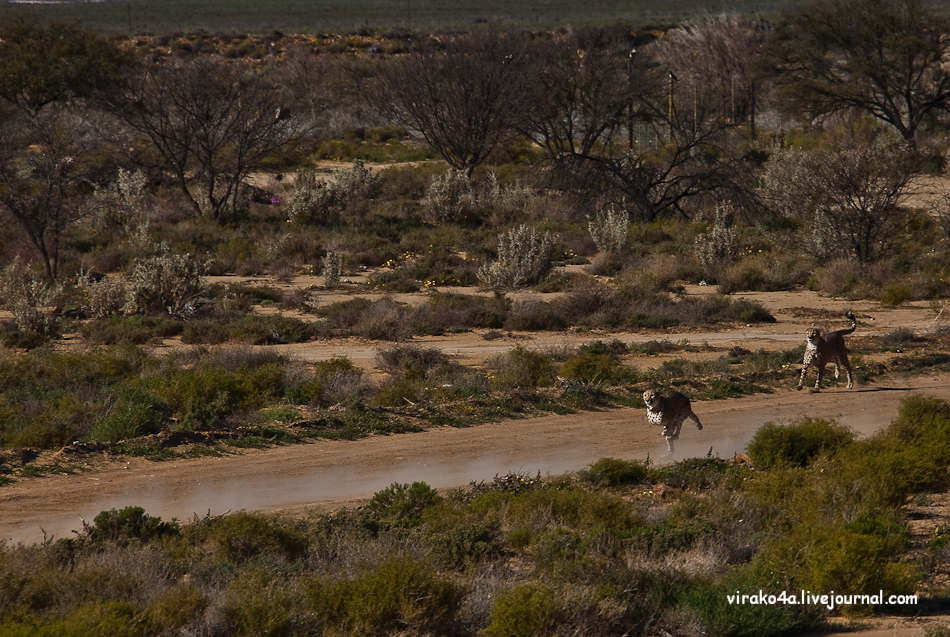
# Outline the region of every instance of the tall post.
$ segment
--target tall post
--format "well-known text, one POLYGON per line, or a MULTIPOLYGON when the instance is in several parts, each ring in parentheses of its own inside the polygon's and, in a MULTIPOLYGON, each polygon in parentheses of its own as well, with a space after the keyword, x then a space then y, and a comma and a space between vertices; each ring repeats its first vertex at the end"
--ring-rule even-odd
POLYGON ((670 140, 672 141, 674 133, 674 84, 677 79, 675 75, 671 70, 668 73, 669 82, 668 93, 668 118, 670 133, 670 140))
POLYGON ((628 116, 627 120, 628 140, 628 149, 632 150, 634 146, 634 139, 633 126, 634 122, 633 99, 633 60, 637 52, 636 48, 632 48, 628 55, 627 67, 628 81, 628 101, 627 108, 628 116))

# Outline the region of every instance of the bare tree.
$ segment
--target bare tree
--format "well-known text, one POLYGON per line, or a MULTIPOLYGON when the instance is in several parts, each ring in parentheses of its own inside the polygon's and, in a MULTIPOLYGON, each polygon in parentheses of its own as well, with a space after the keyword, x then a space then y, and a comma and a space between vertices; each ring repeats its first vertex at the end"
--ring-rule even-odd
POLYGON ((195 59, 178 65, 144 69, 130 80, 123 95, 107 104, 111 111, 133 130, 148 137, 164 161, 164 167, 173 173, 184 195, 199 214, 207 214, 217 219, 223 217, 237 202, 243 181, 267 154, 273 152, 288 140, 293 130, 292 119, 283 104, 280 88, 270 82, 263 73, 233 64, 211 59, 195 59))
POLYGON ((810 150, 788 149, 775 153, 766 166, 761 191, 764 200, 776 214, 801 220, 805 230, 802 243, 820 256, 846 256, 862 262, 871 262, 895 246, 907 214, 899 205, 906 193, 917 166, 914 153, 903 145, 878 134, 875 138, 852 141, 838 140, 835 144, 810 150))
POLYGON ((470 175, 510 129, 517 104, 523 94, 521 88, 521 69, 524 58, 524 46, 518 35, 491 33, 477 33, 456 37, 447 41, 441 50, 431 45, 412 53, 383 70, 379 103, 385 115, 403 126, 420 134, 432 148, 454 168, 464 170, 470 175))
POLYGON ((637 48, 628 40, 608 39, 603 32, 593 32, 583 41, 573 34, 536 42, 529 48, 521 85, 525 93, 517 123, 519 131, 545 150, 556 163, 577 155, 587 155, 599 144, 610 143, 622 129, 631 127, 631 116, 641 116, 640 112, 633 113, 638 96, 656 91, 651 84, 653 77, 648 71, 649 65, 648 56, 637 54, 637 48))
POLYGON ((702 120, 712 117, 734 122, 747 121, 754 137, 757 94, 760 82, 758 61, 764 46, 764 31, 757 22, 743 17, 724 14, 695 21, 688 21, 669 32, 666 38, 657 42, 657 58, 678 77, 681 100, 680 117, 696 128, 702 127, 702 120))
POLYGON ((84 156, 88 146, 83 134, 83 127, 76 118, 57 109, 52 108, 24 122, 7 121, 0 129, 0 208, 5 209, 22 229, 42 259, 46 275, 51 281, 58 275, 61 242, 66 229, 83 215, 84 156))
POLYGON ((851 110, 867 113, 895 128, 906 141, 914 143, 920 126, 938 111, 945 110, 950 102, 950 71, 947 66, 950 43, 947 38, 948 20, 918 0, 831 0, 799 7, 779 24, 771 44, 771 63, 785 103, 814 115, 851 110))

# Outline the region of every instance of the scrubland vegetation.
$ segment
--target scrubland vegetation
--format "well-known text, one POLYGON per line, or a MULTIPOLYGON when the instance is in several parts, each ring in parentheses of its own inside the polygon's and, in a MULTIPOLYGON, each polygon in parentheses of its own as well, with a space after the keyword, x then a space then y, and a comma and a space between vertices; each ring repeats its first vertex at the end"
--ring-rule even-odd
MULTIPOLYGON (((552 635, 567 634, 788 635, 819 627, 829 611, 815 606, 728 606, 726 594, 781 590, 923 592, 920 606, 887 610, 926 610, 947 592, 931 589, 933 568, 948 561, 946 534, 913 539, 906 530, 904 502, 950 486, 946 466, 950 459, 950 404, 915 395, 905 400, 895 421, 877 435, 858 442, 846 427, 818 419, 760 430, 749 447, 751 464, 706 457, 660 466, 605 457, 576 475, 545 478, 509 474, 443 494, 420 482, 390 485, 361 507, 296 519, 244 512, 187 521, 161 520, 134 506, 102 512, 75 537, 50 540, 40 545, 0 547, 0 630, 9 635, 109 634, 152 635, 177 633, 255 635, 324 634, 415 634, 552 635)), ((858 617, 875 609, 856 605, 841 611, 858 617)), ((387 358, 395 364, 407 357, 394 353, 387 358)))
MULTIPOLYGON (((725 399, 794 385, 803 346, 777 351, 689 344, 687 331, 776 322, 767 307, 736 292, 802 290, 890 306, 928 300, 939 313, 950 281, 950 194, 946 193, 950 23, 932 6, 913 1, 831 0, 768 16, 710 16, 667 24, 515 28, 496 24, 452 32, 364 31, 347 35, 166 33, 108 37, 68 25, 7 21, 0 29, 0 459, 0 484, 74 468, 61 448, 167 459, 325 438, 346 439, 620 405, 639 407, 646 387, 674 387, 695 399, 725 399), (305 364, 277 347, 343 338, 377 341, 372 372, 342 355, 305 364), (412 340, 471 330, 512 343, 476 366, 412 340), (637 343, 595 335, 573 347, 532 347, 524 332, 657 331, 655 340, 637 343)), ((0 545, 0 634, 484 634, 788 635, 821 625, 822 609, 728 606, 724 594, 738 590, 924 591, 932 601, 948 595, 933 575, 948 557, 945 529, 923 544, 907 528, 907 502, 947 488, 950 406, 913 396, 889 428, 868 440, 818 416, 787 427, 765 424, 748 447, 749 462, 707 457, 661 467, 607 457, 576 475, 549 478, 509 475, 443 494, 422 483, 392 485, 361 508, 297 520, 253 513, 164 522, 135 507, 102 512, 77 535, 29 547, 0 545)), ((852 364, 861 385, 887 374, 947 369, 948 333, 905 330, 851 338, 852 364)))

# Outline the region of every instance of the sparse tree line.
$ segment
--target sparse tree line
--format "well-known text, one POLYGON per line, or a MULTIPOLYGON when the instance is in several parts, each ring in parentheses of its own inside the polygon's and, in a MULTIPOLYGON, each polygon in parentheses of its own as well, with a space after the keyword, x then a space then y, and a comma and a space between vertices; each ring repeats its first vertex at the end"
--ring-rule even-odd
MULTIPOLYGON (((738 220, 767 229, 786 223, 800 228, 792 247, 820 258, 839 257, 870 264, 893 249, 907 217, 899 206, 914 175, 937 154, 950 102, 950 74, 946 70, 948 23, 918 0, 831 0, 794 10, 772 21, 734 15, 702 18, 659 32, 623 28, 560 30, 548 34, 488 31, 417 38, 407 54, 332 61, 304 52, 255 64, 209 56, 158 60, 132 54, 106 39, 70 26, 13 24, 0 35, 0 209, 19 227, 50 282, 61 278, 61 247, 77 224, 93 227, 102 241, 127 240, 147 256, 159 254, 145 213, 150 192, 176 193, 192 215, 223 226, 245 217, 248 200, 285 203, 252 185, 251 173, 269 168, 290 147, 298 150, 340 124, 338 120, 397 125, 414 134, 453 169, 432 179, 420 203, 422 221, 435 225, 484 223, 489 207, 512 232, 499 238, 497 262, 485 264, 478 279, 489 288, 537 281, 551 263, 502 265, 514 256, 551 255, 551 237, 539 228, 518 228, 533 190, 573 197, 587 207, 592 240, 608 255, 621 252, 628 223, 670 218, 700 220, 727 201, 733 214, 716 216, 710 241, 729 240, 729 227, 738 220), (505 149, 524 147, 542 176, 531 185, 499 183, 495 172, 475 173, 505 149), (785 127, 819 131, 802 143, 785 144, 785 127)), ((365 219, 382 186, 378 177, 359 162, 327 180, 303 170, 283 207, 289 222, 319 226, 365 219)), ((331 249, 327 280, 340 280, 339 254, 331 249)), ((724 255, 734 251, 729 244, 711 249, 724 255)))

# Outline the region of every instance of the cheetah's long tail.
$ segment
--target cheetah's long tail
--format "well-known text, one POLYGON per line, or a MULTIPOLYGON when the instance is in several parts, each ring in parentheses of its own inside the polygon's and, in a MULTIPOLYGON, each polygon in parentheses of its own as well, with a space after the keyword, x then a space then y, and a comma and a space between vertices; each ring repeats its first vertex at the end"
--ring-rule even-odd
POLYGON ((848 334, 853 333, 856 329, 856 319, 851 309, 845 313, 846 318, 850 320, 851 324, 849 328, 844 330, 841 330, 841 334, 848 334))

